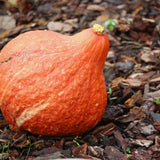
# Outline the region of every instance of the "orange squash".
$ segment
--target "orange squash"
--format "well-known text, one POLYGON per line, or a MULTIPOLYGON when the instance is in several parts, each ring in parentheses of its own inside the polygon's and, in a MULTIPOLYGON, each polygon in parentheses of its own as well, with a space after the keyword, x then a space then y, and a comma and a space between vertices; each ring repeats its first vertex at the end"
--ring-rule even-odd
POLYGON ((103 73, 103 68, 109 47, 109 41, 103 27, 97 24, 92 28, 87 29, 75 35, 71 36, 62 35, 62 34, 50 31, 30 31, 22 34, 9 42, 2 50, 0 56, 0 106, 4 116, 13 130, 18 131, 25 130, 34 134, 58 136, 80 135, 94 127, 102 119, 107 102, 107 96, 105 83, 103 73))

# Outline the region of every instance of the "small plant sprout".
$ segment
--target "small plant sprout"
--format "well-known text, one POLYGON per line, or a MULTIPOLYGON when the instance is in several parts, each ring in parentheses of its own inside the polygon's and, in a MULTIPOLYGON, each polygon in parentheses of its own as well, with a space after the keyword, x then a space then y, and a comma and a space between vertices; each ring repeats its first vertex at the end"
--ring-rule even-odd
POLYGON ((160 105, 160 98, 156 97, 154 101, 155 103, 160 105))
POLYGON ((78 136, 76 136, 73 140, 74 144, 75 142, 77 146, 80 146, 79 142, 77 142, 78 138, 78 136))
POLYGON ((107 91, 108 95, 110 95, 112 94, 112 88, 109 88, 108 93, 107 91))
POLYGON ((108 92, 107 92, 109 96, 109 100, 111 101, 117 99, 117 97, 111 97, 112 93, 112 88, 109 88, 108 92))
POLYGON ((28 148, 27 154, 25 158, 25 160, 27 160, 28 157, 30 152, 31 148, 34 144, 31 143, 30 137, 28 137, 29 143, 29 145, 25 145, 21 147, 26 148, 28 148))
POLYGON ((100 142, 103 142, 103 138, 100 138, 100 142))
POLYGON ((106 21, 105 21, 103 25, 105 29, 110 29, 108 30, 113 31, 116 24, 117 25, 118 24, 118 20, 114 19, 110 19, 106 21))
POLYGON ((7 154, 9 149, 10 142, 6 142, 3 146, 2 148, 1 155, 1 160, 4 160, 5 158, 5 154, 7 154))
POLYGON ((131 155, 131 151, 129 147, 126 148, 126 149, 127 156, 128 160, 131 155))

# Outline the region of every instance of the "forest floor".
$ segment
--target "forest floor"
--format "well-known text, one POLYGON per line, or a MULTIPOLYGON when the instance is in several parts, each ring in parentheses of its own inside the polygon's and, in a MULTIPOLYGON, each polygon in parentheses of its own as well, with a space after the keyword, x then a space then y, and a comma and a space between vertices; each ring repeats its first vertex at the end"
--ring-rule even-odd
POLYGON ((18 35, 27 31, 39 29, 44 30, 44 29, 51 30, 65 34, 72 35, 84 29, 91 27, 94 23, 105 24, 106 29, 110 42, 110 49, 104 67, 104 73, 108 94, 108 103, 103 117, 100 123, 92 130, 82 136, 70 137, 37 136, 27 132, 17 133, 11 130, 8 124, 3 117, 2 113, 0 113, 0 159, 21 160, 42 160, 62 158, 81 158, 97 160, 154 160, 160 160, 160 1, 158 0, 117 0, 91 0, 53 0, 27 0, 21 1, 15 0, 16 4, 14 6, 10 4, 7 9, 4 0, 0 0, 0 50, 9 41, 18 35))

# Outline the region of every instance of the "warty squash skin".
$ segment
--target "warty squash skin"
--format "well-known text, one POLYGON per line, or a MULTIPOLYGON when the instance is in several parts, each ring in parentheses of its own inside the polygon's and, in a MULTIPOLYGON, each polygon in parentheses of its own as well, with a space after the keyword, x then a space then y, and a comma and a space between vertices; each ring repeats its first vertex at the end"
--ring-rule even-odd
POLYGON ((63 136, 80 135, 94 127, 102 119, 107 102, 107 96, 105 83, 103 73, 103 68, 109 47, 109 41, 106 33, 100 35, 94 32, 92 27, 83 31, 73 36, 68 36, 58 33, 50 31, 32 31, 24 33, 12 40, 2 49, 0 56, 0 106, 4 116, 13 130, 18 131, 26 130, 34 134, 58 136, 63 136))

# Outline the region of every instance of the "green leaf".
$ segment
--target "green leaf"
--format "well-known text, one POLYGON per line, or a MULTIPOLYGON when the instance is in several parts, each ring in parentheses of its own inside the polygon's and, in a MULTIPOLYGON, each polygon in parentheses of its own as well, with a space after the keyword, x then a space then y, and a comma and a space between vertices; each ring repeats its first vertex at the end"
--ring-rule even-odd
POLYGON ((110 26, 110 21, 108 20, 103 24, 104 28, 108 28, 109 24, 110 26))
POLYGON ((160 98, 156 97, 155 98, 154 102, 157 104, 160 104, 160 98))
POLYGON ((110 19, 106 21, 105 21, 103 25, 105 29, 106 28, 107 30, 107 28, 111 31, 115 30, 114 29, 114 26, 119 23, 118 22, 116 19, 110 19))
POLYGON ((129 155, 130 153, 131 155, 131 151, 129 147, 128 148, 127 146, 126 151, 129 155))
POLYGON ((114 26, 113 25, 109 25, 109 30, 112 31, 114 30, 114 26))

